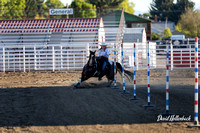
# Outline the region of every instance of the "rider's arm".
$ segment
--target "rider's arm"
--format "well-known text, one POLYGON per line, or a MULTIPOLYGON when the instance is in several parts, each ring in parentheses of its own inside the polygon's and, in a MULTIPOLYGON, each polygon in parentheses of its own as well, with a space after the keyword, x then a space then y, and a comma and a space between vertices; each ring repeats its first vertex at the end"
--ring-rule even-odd
POLYGON ((100 58, 101 54, 101 50, 99 50, 98 55, 100 58))
POLYGON ((106 52, 106 53, 105 57, 109 57, 109 50, 107 48, 105 52, 106 52))

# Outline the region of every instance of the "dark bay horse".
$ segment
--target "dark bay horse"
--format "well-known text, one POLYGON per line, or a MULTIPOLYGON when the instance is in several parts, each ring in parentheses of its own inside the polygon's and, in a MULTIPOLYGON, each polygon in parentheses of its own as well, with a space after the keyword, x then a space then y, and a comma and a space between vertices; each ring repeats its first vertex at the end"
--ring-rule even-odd
MULTIPOLYGON (((92 77, 99 77, 100 72, 102 64, 102 58, 105 58, 103 57, 96 57, 95 54, 96 51, 90 51, 90 54, 89 59, 87 63, 83 68, 81 79, 78 83, 74 85, 74 89, 76 89, 81 83, 82 82, 92 77)), ((114 62, 111 63, 113 64, 107 63, 105 70, 105 75, 108 80, 109 83, 110 81, 110 86, 114 80, 114 62)), ((116 72, 118 71, 121 75, 122 73, 122 67, 120 63, 116 62, 116 72)), ((125 70, 124 69, 125 75, 125 76, 132 79, 132 77, 133 73, 129 71, 125 70)))

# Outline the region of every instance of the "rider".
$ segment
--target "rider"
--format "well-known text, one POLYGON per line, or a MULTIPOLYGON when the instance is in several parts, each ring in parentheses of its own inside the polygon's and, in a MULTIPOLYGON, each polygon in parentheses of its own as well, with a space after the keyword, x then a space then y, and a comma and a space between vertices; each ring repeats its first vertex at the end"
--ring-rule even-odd
POLYGON ((99 79, 97 80, 102 80, 102 76, 103 77, 105 72, 105 68, 108 62, 109 55, 109 51, 105 42, 102 42, 101 47, 99 50, 98 56, 99 56, 102 62, 102 67, 100 72, 99 79))

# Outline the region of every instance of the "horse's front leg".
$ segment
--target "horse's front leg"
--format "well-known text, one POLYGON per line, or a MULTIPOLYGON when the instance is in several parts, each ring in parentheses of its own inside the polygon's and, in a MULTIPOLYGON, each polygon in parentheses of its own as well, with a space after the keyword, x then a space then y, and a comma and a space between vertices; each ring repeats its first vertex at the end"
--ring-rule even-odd
POLYGON ((81 80, 73 86, 73 89, 75 89, 80 85, 82 81, 81 80))
POLYGON ((89 78, 88 76, 87 78, 86 72, 87 71, 83 70, 81 78, 79 82, 74 85, 73 89, 76 89, 81 83, 89 78))

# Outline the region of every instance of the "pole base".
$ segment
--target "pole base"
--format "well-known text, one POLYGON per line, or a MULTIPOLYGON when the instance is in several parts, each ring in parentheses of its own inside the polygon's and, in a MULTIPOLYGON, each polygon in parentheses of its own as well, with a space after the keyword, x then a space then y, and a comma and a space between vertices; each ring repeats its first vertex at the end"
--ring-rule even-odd
POLYGON ((156 106, 149 103, 147 105, 143 105, 143 107, 146 107, 144 108, 149 107, 154 107, 156 106))
POLYGON ((175 115, 174 113, 169 113, 169 111, 165 111, 167 112, 163 114, 160 114, 164 117, 168 116, 175 115))
POLYGON ((194 127, 200 127, 199 122, 200 121, 196 121, 192 124, 187 125, 187 127, 191 127, 189 128, 194 127))
POLYGON ((124 91, 119 93, 121 94, 130 94, 128 91, 124 90, 122 90, 124 91))
POLYGON ((129 99, 130 100, 139 100, 139 97, 138 99, 135 95, 134 97, 129 99))
POLYGON ((120 89, 116 86, 115 86, 110 89, 120 89))

